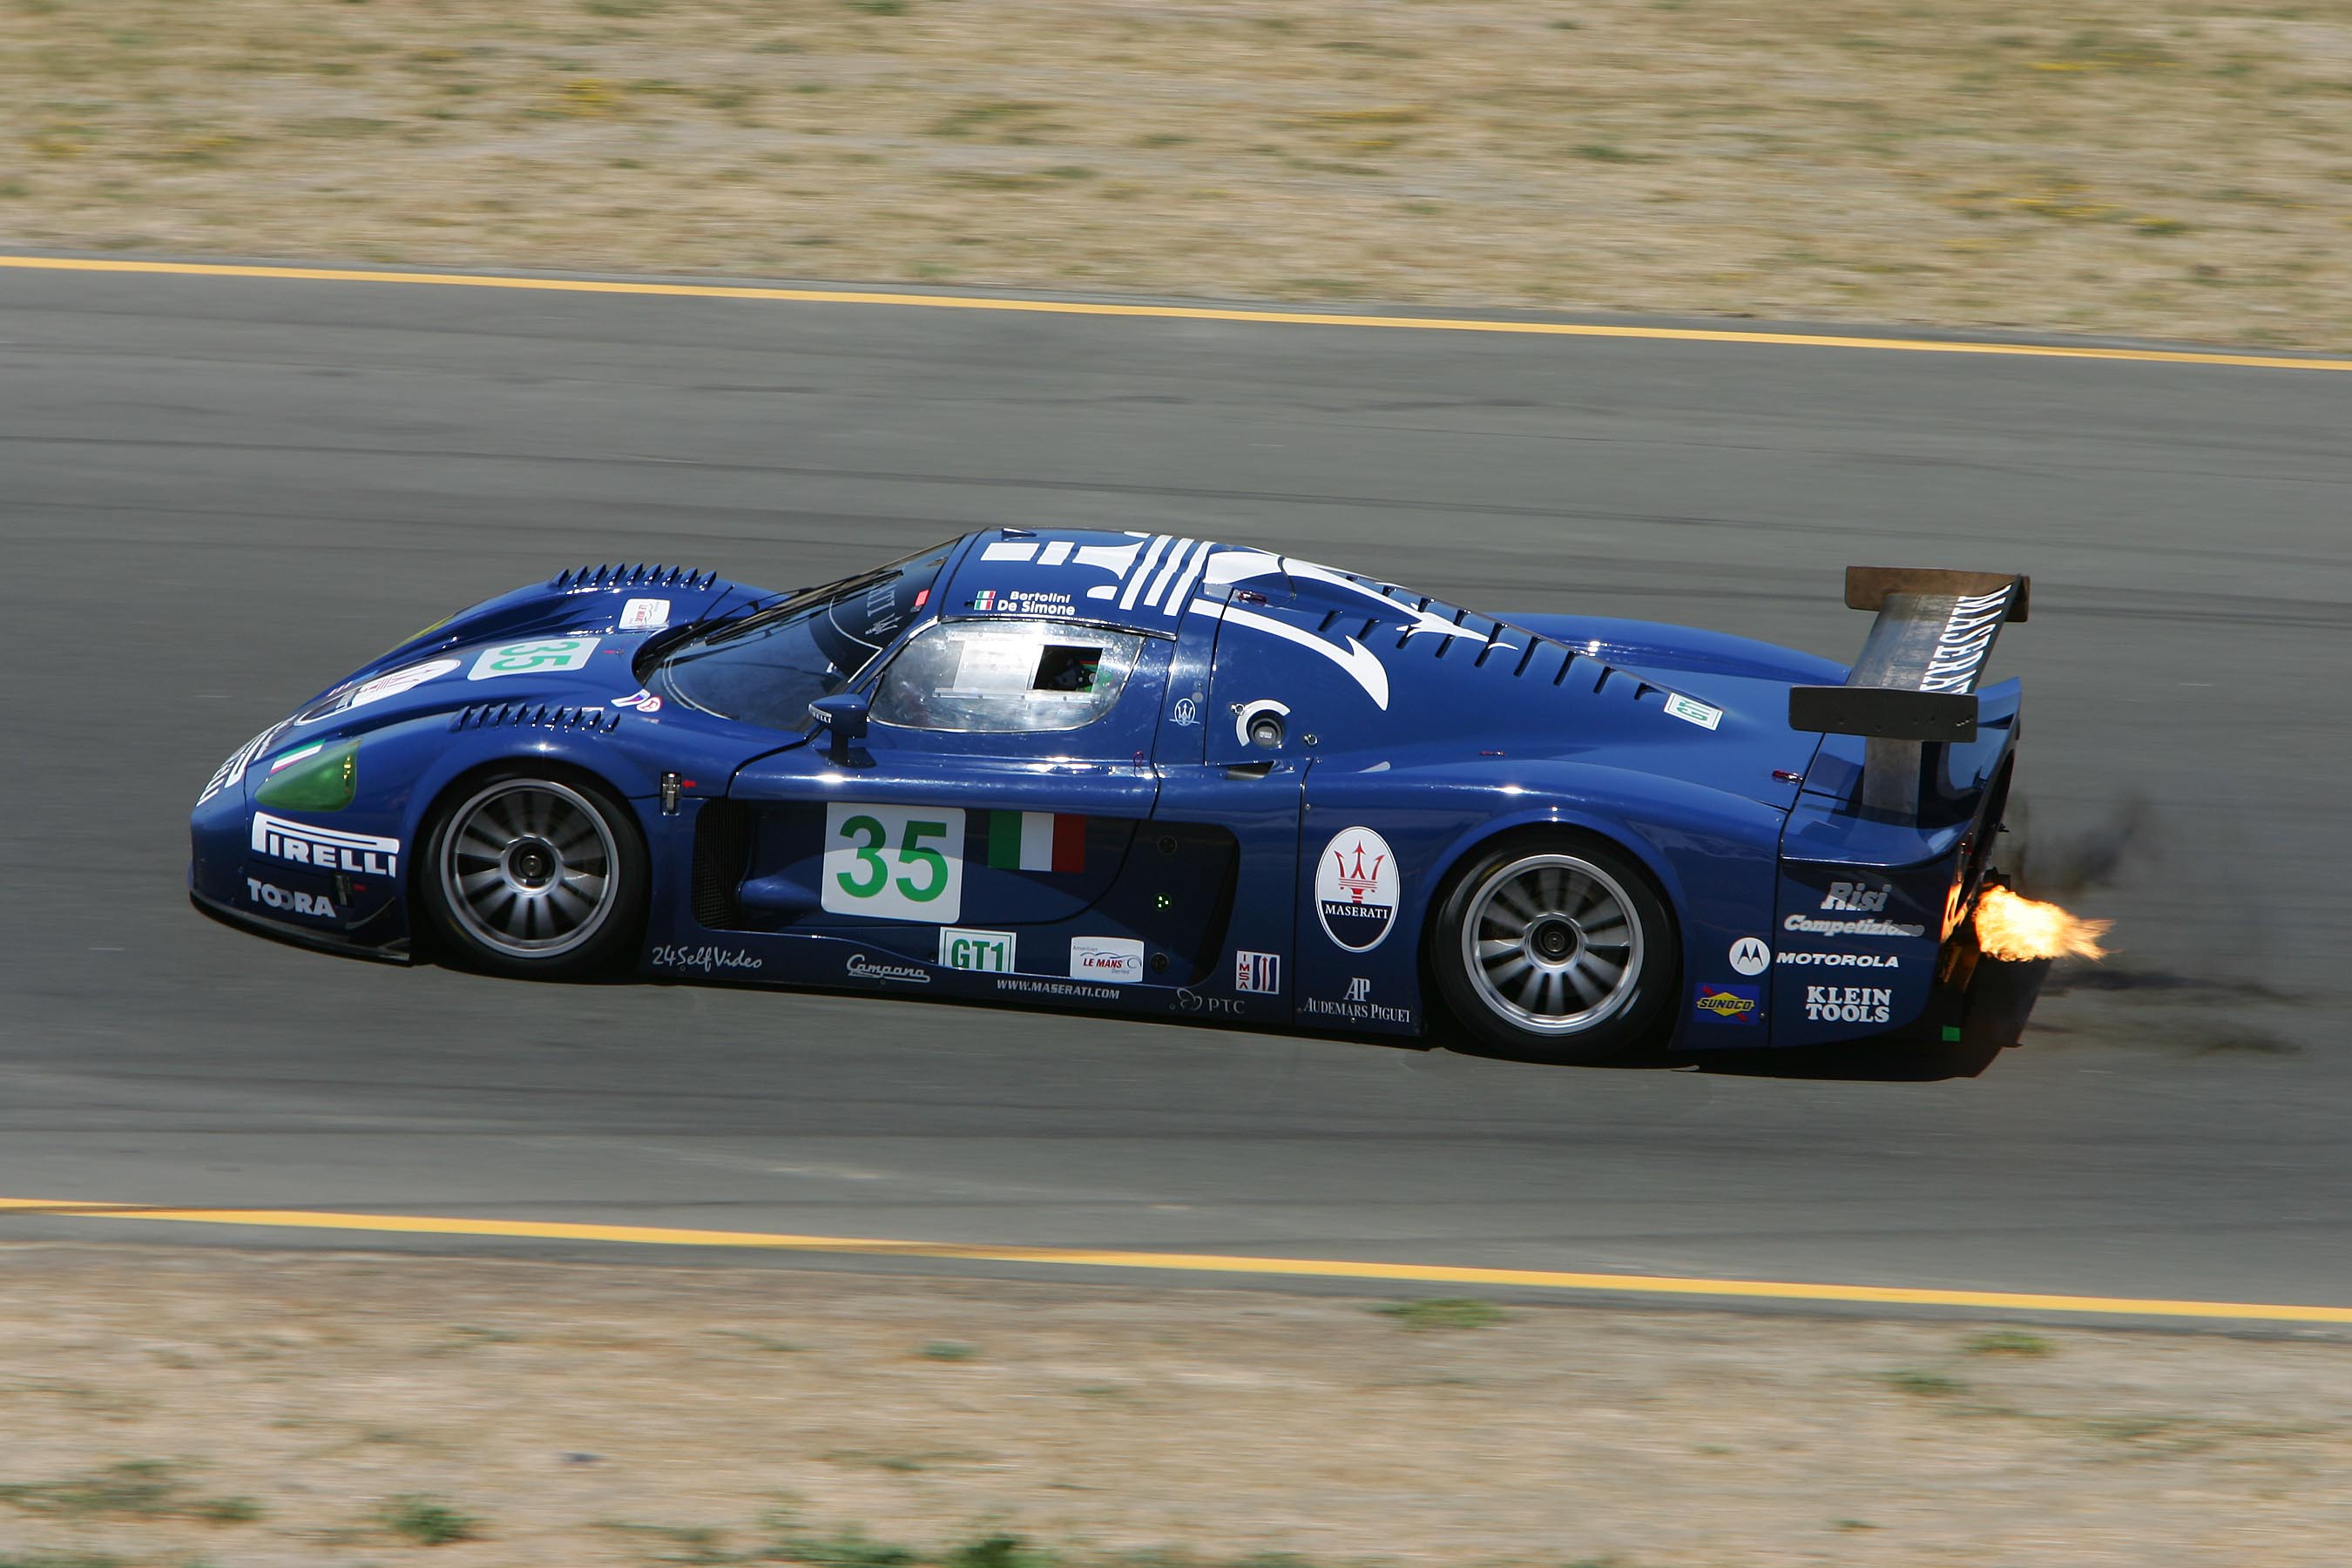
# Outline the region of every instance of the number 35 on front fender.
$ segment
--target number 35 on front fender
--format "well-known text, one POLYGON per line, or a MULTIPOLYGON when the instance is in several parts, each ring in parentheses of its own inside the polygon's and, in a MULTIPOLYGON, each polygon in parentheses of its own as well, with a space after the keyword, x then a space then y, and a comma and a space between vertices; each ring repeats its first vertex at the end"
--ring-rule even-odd
POLYGON ((961 917, 966 813, 952 807, 900 807, 867 803, 828 803, 826 811, 821 907, 834 914, 950 925, 961 917))

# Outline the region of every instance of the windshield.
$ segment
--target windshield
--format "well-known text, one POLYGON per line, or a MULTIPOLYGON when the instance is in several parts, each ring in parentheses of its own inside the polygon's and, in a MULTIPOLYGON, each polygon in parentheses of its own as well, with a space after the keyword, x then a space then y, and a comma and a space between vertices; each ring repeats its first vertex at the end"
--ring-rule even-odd
POLYGON ((807 704, 849 685, 922 609, 952 547, 951 543, 824 586, 809 589, 777 605, 682 642, 661 659, 656 678, 664 692, 713 715, 792 731, 808 727, 807 704))

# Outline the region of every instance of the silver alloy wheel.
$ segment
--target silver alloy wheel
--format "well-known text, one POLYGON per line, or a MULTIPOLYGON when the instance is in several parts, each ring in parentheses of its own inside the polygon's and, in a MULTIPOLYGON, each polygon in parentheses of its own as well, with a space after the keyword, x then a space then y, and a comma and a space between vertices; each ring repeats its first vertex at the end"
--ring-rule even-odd
POLYGON ((441 837, 436 868, 445 902, 468 936, 494 952, 515 959, 543 960, 569 952, 596 936, 618 904, 617 848, 604 816, 587 797, 562 784, 546 780, 503 780, 483 789, 453 813, 441 837))
POLYGON ((1468 900, 1460 936, 1465 973, 1484 1004, 1521 1028, 1540 1035, 1570 1035, 1589 1029, 1617 1013, 1631 999, 1642 973, 1643 948, 1640 923, 1625 889, 1601 868, 1571 854, 1539 853, 1516 858, 1490 872, 1468 900))

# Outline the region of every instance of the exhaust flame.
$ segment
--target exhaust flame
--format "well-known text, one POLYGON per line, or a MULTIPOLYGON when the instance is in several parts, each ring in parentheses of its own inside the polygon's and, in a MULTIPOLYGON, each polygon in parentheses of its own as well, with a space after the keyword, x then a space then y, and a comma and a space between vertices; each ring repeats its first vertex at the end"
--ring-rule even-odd
POLYGON ((2096 960, 2109 955, 2099 941, 2112 929, 2113 921, 2079 919, 2057 905, 2026 899, 2003 887, 1988 887, 1979 899, 1974 919, 1979 948, 1990 958, 2011 961, 2077 957, 2096 960))

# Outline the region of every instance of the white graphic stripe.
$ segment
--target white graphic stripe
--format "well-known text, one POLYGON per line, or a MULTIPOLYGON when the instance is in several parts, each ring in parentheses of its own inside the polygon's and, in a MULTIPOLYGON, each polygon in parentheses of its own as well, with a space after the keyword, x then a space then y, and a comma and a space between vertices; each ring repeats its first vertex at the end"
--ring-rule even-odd
POLYGON ((1140 563, 1128 580, 1120 602, 1121 610, 1132 610, 1146 580, 1151 574, 1159 559, 1171 541, 1171 536, 1162 534, 1154 536, 1140 563))
POLYGON ((1204 542, 1193 554, 1188 566, 1167 595, 1162 607, 1165 614, 1172 616, 1180 615, 1196 582, 1200 577, 1208 560, 1216 548, 1213 543, 1204 542))
POLYGON ((1042 566, 1059 566, 1066 561, 1074 547, 1073 542, 1065 540, 1052 542, 1046 544, 1037 563, 1042 566))
POLYGON ((1159 607, 1162 595, 1171 578, 1175 576, 1195 542, 1189 539, 1179 540, 1174 550, 1167 556, 1143 601, 1148 607, 1159 607))

